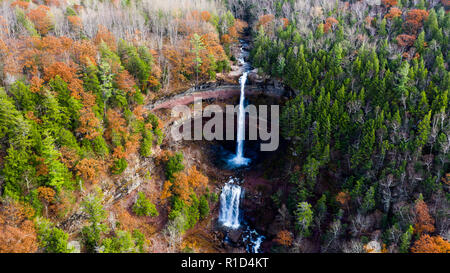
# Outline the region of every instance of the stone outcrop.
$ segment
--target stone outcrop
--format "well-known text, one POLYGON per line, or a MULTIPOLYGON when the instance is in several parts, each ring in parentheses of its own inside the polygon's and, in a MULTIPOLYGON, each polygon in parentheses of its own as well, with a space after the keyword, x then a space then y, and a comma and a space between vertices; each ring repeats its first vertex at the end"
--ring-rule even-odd
MULTIPOLYGON (((208 99, 224 99, 229 98, 235 96, 239 96, 240 92, 240 85, 225 85, 221 86, 213 86, 205 88, 191 89, 187 90, 187 91, 177 95, 160 100, 154 102, 145 106, 146 109, 152 111, 159 109, 168 109, 173 107, 177 105, 187 105, 193 103, 195 98, 208 99)), ((268 96, 275 97, 279 98, 283 96, 285 92, 284 88, 276 87, 273 85, 246 85, 246 96, 258 95, 263 94, 268 96)))
POLYGON ((264 83, 270 79, 271 78, 267 75, 263 73, 260 73, 258 69, 254 69, 248 73, 248 80, 250 84, 260 84, 264 83))

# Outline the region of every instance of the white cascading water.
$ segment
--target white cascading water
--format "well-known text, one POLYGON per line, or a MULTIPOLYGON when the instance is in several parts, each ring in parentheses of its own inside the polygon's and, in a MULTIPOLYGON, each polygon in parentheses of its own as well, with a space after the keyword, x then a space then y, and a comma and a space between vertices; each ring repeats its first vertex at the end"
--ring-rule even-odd
POLYGON ((265 236, 258 234, 258 232, 248 227, 247 228, 244 232, 244 236, 243 240, 246 244, 246 248, 247 252, 252 253, 259 253, 260 251, 261 244, 265 238, 265 236))
POLYGON ((237 185, 233 184, 232 178, 228 183, 224 185, 220 197, 220 205, 221 203, 219 218, 219 222, 224 226, 229 228, 236 229, 240 227, 239 213, 239 209, 241 194, 241 187, 237 185))
POLYGON ((250 159, 244 157, 244 145, 245 123, 245 108, 244 104, 245 100, 245 85, 247 80, 248 70, 249 69, 248 65, 244 60, 243 56, 244 52, 241 48, 241 58, 239 58, 239 61, 243 67, 244 71, 242 76, 239 78, 241 88, 240 93, 240 98, 238 119, 237 138, 237 142, 236 155, 229 161, 236 167, 248 165, 250 159))

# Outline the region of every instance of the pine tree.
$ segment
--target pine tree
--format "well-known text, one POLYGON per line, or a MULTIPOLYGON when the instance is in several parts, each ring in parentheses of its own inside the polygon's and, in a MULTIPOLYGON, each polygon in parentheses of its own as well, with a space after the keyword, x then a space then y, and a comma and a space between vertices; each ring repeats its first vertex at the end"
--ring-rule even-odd
POLYGON ((300 202, 302 203, 298 203, 297 208, 295 212, 296 222, 296 228, 299 233, 303 236, 307 237, 311 234, 309 229, 311 224, 313 220, 313 211, 311 210, 311 206, 309 203, 305 202, 300 202))

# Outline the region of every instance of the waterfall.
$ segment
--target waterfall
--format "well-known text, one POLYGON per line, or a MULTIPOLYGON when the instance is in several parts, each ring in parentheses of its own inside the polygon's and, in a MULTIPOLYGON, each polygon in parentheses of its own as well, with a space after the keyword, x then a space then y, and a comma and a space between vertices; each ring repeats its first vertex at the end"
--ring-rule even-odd
MULTIPOLYGON (((251 229, 240 214, 240 202, 242 189, 239 185, 235 184, 235 178, 231 178, 223 187, 220 196, 220 200, 219 223, 225 227, 232 229, 242 228, 243 232, 241 238, 245 244, 247 252, 252 253, 259 253, 261 244, 265 238, 264 236, 260 235, 253 229, 251 229), (243 221, 241 225, 241 219, 241 217, 243 221)), ((238 119, 236 154, 230 159, 227 158, 228 162, 231 167, 238 167, 248 165, 250 159, 244 157, 244 146, 245 124, 245 109, 244 105, 245 99, 245 86, 250 68, 249 64, 245 61, 244 57, 247 52, 241 46, 241 56, 237 59, 243 68, 243 73, 239 80, 241 89, 240 96, 238 119)))
MULTIPOLYGON (((244 157, 244 145, 245 123, 245 108, 244 104, 245 100, 245 86, 247 79, 248 71, 248 64, 244 60, 242 56, 238 61, 244 66, 244 71, 243 75, 239 78, 241 88, 240 95, 239 110, 238 117, 237 140, 236 154, 230 161, 233 165, 238 166, 248 165, 250 159, 244 157)), ((241 54, 243 54, 243 50, 241 47, 241 54)))
POLYGON ((220 205, 219 222, 224 226, 229 228, 236 229, 240 227, 239 213, 239 209, 241 194, 241 187, 237 185, 233 184, 233 179, 229 183, 225 184, 222 190, 220 197, 220 205))

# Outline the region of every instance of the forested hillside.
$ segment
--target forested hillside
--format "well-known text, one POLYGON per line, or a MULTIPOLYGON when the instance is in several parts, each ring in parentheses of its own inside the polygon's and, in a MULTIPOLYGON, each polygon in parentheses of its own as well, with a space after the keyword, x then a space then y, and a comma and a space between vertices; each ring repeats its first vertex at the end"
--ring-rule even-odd
POLYGON ((202 183, 204 188, 207 179, 194 166, 186 173, 172 174, 184 170, 182 154, 162 153, 159 148, 164 138, 164 124, 153 114, 146 111, 143 106, 151 100, 191 87, 199 83, 216 79, 216 74, 230 70, 230 48, 235 42, 245 23, 237 20, 220 2, 202 0, 190 1, 160 0, 138 1, 38 1, 1 1, 0 6, 0 168, 0 252, 68 252, 80 249, 79 244, 68 246, 68 241, 74 239, 81 243, 81 251, 114 252, 137 252, 148 251, 148 237, 155 232, 146 218, 159 216, 154 203, 158 202, 160 188, 139 193, 134 205, 111 206, 109 201, 122 198, 116 192, 137 180, 154 184, 150 170, 137 169, 142 164, 157 157, 174 184, 188 182, 179 191, 185 193, 179 204, 185 213, 183 199, 192 204, 187 228, 209 213, 208 202, 204 195, 195 198, 196 205, 191 203, 189 187, 202 183), (74 219, 82 219, 81 226, 71 228, 74 219), (113 222, 105 220, 110 216, 119 218, 113 222))
POLYGON ((450 24, 447 1, 382 0, 380 6, 374 1, 237 1, 229 1, 230 7, 237 15, 250 20, 253 32, 252 64, 260 73, 278 79, 291 89, 293 95, 282 111, 281 124, 282 136, 289 140, 290 152, 286 170, 290 182, 289 190, 277 192, 275 196, 279 208, 286 205, 292 218, 286 229, 279 232, 278 244, 273 247, 273 251, 370 252, 449 252, 449 203, 450 199, 449 166, 450 130, 448 96, 450 81, 448 48, 450 24))

